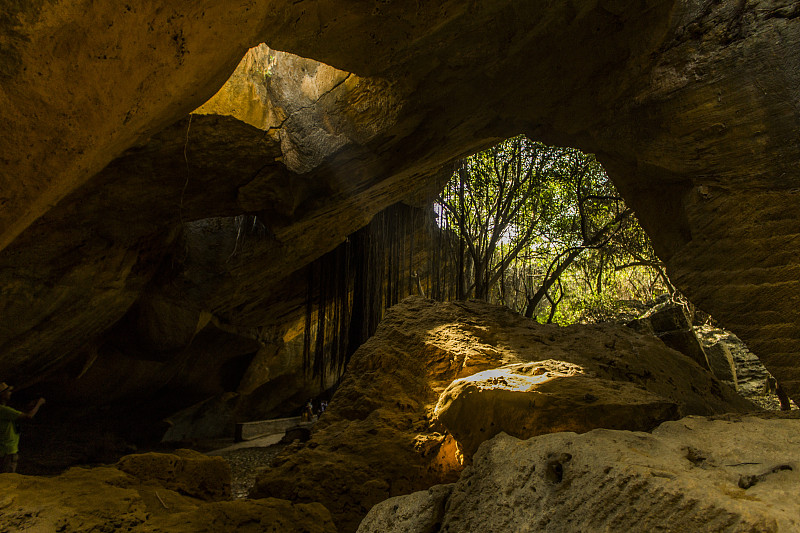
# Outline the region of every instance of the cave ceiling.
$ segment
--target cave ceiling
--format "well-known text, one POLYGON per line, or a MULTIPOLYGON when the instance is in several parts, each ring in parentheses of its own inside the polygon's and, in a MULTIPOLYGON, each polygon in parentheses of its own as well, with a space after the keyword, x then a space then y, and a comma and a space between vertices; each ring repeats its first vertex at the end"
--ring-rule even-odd
POLYGON ((800 6, 784 0, 739 2, 631 0, 536 2, 520 0, 419 2, 353 1, 145 1, 127 4, 100 0, 29 1, 0 7, 0 352, 0 374, 25 383, 76 360, 81 376, 96 358, 98 348, 133 332, 166 358, 209 327, 242 338, 295 312, 303 298, 290 282, 306 264, 333 248, 382 209, 401 199, 414 204, 432 196, 453 160, 516 133, 596 153, 647 230, 676 285, 698 305, 742 337, 796 400, 800 397, 800 274, 798 233, 800 177, 800 6), (258 215, 265 225, 261 239, 237 241, 244 215, 258 215))

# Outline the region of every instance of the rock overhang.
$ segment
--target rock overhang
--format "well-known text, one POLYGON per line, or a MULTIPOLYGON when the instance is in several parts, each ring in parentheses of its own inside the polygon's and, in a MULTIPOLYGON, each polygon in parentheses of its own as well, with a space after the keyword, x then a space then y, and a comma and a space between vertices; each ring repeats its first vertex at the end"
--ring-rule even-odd
MULTIPOLYGON (((800 147, 796 137, 798 70, 792 66, 800 36, 796 8, 780 2, 762 2, 742 7, 710 2, 575 2, 544 7, 516 1, 375 6, 365 1, 342 7, 331 0, 313 5, 251 2, 233 10, 210 3, 162 6, 158 1, 123 9, 95 2, 89 11, 108 24, 103 32, 74 30, 95 25, 75 1, 57 6, 41 2, 7 14, 2 41, 13 61, 4 63, 2 83, 3 117, 9 129, 0 142, 3 165, 3 258, 12 279, 24 279, 13 247, 32 255, 27 263, 48 262, 62 266, 64 258, 32 237, 61 209, 77 218, 84 210, 83 200, 68 201, 90 193, 101 169, 133 146, 166 134, 166 127, 214 94, 247 48, 265 39, 271 46, 328 62, 351 75, 328 71, 328 85, 304 87, 315 107, 296 104, 294 130, 275 132, 282 153, 267 156, 282 178, 259 174, 247 184, 214 197, 228 201, 210 206, 208 189, 177 201, 198 218, 254 212, 267 205, 277 213, 268 221, 289 260, 279 275, 287 275, 334 245, 389 202, 435 182, 433 169, 502 137, 521 132, 540 139, 572 144, 596 152, 652 237, 676 282, 699 305, 739 332, 792 394, 797 395, 798 300, 795 190, 800 147), (361 123, 351 120, 324 121, 332 108, 359 105, 386 110, 361 123), (342 102, 336 95, 360 90, 370 98, 342 102), (301 149, 319 138, 324 150, 301 149), (311 234, 325 245, 303 245, 311 234)), ((80 339, 87 331, 76 325, 60 330, 41 320, 47 342, 27 374, 52 364, 53 347, 65 337, 80 339)), ((154 274, 152 265, 170 249, 163 234, 145 246, 153 256, 139 266, 150 274, 131 284, 122 311, 133 303, 154 274)), ((187 182, 178 166, 192 160, 186 148, 184 123, 171 127, 176 188, 187 182)), ((46 297, 37 290, 17 292, 5 290, 4 295, 38 307, 46 297)), ((141 250, 126 254, 128 237, 111 238, 124 266, 141 250)), ((134 208, 157 219, 159 200, 145 198, 134 208)), ((260 122, 248 114, 255 138, 272 119, 261 111, 260 122)), ((93 235, 108 225, 108 213, 85 223, 93 235)), ((252 149, 242 147, 229 166, 240 166, 243 152, 257 165, 252 149)), ((93 331, 104 332, 113 324, 92 322, 93 331)), ((229 178, 221 171, 209 183, 220 184, 229 178)), ((85 293, 73 297, 72 309, 87 299, 85 293)), ((47 275, 33 285, 59 284, 47 275)), ((89 273, 93 267, 78 259, 74 264, 89 273)), ((10 352, 5 367, 22 362, 10 352)), ((18 338, 5 333, 7 348, 18 338)), ((194 116, 195 134, 204 119, 194 116)), ((119 283, 119 272, 108 283, 119 283)))

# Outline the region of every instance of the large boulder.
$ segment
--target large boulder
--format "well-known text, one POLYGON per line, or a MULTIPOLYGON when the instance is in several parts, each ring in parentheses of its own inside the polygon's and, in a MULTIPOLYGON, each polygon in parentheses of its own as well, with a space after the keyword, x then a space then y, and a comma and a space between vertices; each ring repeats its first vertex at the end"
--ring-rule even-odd
POLYGON ((496 316, 481 316, 480 320, 494 331, 503 331, 517 360, 526 362, 509 365, 456 380, 440 396, 433 415, 455 436, 467 458, 484 441, 503 431, 523 439, 555 431, 584 432, 597 427, 613 429, 649 430, 666 420, 678 418, 683 414, 709 414, 721 412, 756 410, 756 406, 741 398, 729 387, 719 382, 692 359, 664 347, 656 341, 640 346, 641 336, 635 335, 629 339, 625 328, 608 325, 576 326, 565 328, 543 327, 549 341, 540 346, 542 332, 509 312, 507 320, 499 310, 496 316), (538 360, 537 357, 551 357, 556 360, 538 360))
POLYGON ((524 441, 502 434, 485 443, 456 484, 389 500, 376 505, 358 528, 359 533, 427 533, 431 531, 501 533, 505 532, 644 531, 756 531, 773 532, 794 531, 800 528, 800 505, 794 495, 800 488, 799 444, 796 436, 800 430, 800 419, 765 419, 749 417, 706 418, 690 417, 661 425, 652 434, 599 429, 580 435, 564 433, 545 435, 524 441))
POLYGON ((480 443, 505 428, 525 436, 567 429, 588 431, 604 421, 611 427, 649 428, 681 414, 708 414, 756 409, 684 355, 667 348, 660 341, 616 325, 575 326, 566 328, 538 324, 501 307, 477 301, 445 303, 413 297, 390 309, 374 336, 354 354, 345 376, 323 418, 315 426, 309 443, 285 450, 270 469, 259 475, 251 495, 325 504, 341 531, 353 531, 368 509, 383 499, 456 479, 469 455, 480 443), (488 381, 531 384, 544 381, 542 389, 523 394, 499 390, 473 400, 468 392, 475 383, 488 381), (580 388, 577 396, 568 390, 571 380, 580 388), (563 388, 555 384, 559 375, 568 376, 563 388), (444 430, 452 423, 452 434, 444 430))
POLYGON ((480 444, 502 432, 524 439, 545 433, 565 431, 584 432, 596 428, 621 429, 649 431, 664 421, 679 418, 680 409, 678 404, 631 383, 615 381, 588 375, 577 366, 555 361, 542 361, 534 364, 520 363, 478 373, 472 376, 456 380, 442 393, 433 415, 451 432, 465 456, 471 458, 480 444))

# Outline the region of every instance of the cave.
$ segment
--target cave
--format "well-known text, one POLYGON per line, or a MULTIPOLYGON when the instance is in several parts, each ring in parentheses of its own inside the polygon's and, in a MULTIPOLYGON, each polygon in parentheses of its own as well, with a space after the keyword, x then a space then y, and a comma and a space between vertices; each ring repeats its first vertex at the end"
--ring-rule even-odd
MULTIPOLYGON (((421 213, 448 179, 453 161, 516 135, 595 153, 649 235, 676 288, 747 343, 792 400, 800 404, 800 245, 797 239, 800 144, 800 6, 791 1, 578 0, 550 3, 503 0, 421 2, 249 1, 235 3, 148 0, 137 3, 30 0, 0 7, 0 355, 0 381, 14 383, 21 396, 47 395, 53 431, 69 432, 86 408, 119 426, 135 427, 209 400, 264 418, 287 415, 336 384, 337 374, 309 377, 302 362, 308 359, 307 281, 320 262, 393 205, 421 213)), ((104 462, 89 454, 84 462, 104 462)))

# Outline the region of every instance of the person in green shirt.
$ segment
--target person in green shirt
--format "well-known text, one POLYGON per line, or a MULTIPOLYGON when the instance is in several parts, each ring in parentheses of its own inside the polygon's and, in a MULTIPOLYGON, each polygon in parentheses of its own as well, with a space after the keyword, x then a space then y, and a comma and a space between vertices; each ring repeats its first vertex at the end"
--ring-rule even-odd
POLYGON ((34 417, 40 408, 45 402, 44 398, 39 398, 31 409, 25 412, 16 410, 7 405, 11 397, 13 388, 5 383, 0 381, 0 473, 12 473, 16 472, 18 457, 19 431, 16 424, 18 420, 30 419, 34 417))

